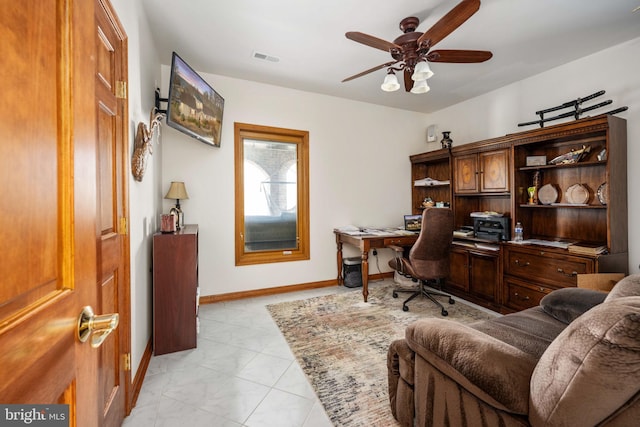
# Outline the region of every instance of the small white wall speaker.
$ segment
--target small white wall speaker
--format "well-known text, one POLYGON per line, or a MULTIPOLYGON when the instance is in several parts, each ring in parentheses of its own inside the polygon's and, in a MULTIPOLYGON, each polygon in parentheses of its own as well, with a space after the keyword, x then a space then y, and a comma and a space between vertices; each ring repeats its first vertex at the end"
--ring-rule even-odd
POLYGON ((436 126, 434 125, 430 125, 427 129, 427 142, 435 142, 436 140, 436 126))

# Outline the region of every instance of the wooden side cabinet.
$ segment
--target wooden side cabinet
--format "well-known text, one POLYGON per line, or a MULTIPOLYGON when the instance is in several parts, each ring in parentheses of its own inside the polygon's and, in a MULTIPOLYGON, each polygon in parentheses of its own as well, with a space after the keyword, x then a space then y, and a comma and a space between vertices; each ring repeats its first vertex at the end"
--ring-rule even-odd
POLYGON ((155 355, 165 354, 197 347, 198 311, 198 225, 187 225, 175 233, 156 233, 153 238, 153 346, 155 355))

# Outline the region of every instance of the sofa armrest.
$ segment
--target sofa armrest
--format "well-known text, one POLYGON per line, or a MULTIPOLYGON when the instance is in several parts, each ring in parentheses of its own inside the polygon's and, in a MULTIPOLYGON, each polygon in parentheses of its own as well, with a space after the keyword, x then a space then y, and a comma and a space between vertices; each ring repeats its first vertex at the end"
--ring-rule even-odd
POLYGON ((401 426, 413 426, 415 410, 414 403, 414 361, 415 353, 408 346, 405 339, 399 339, 392 342, 389 348, 387 358, 388 380, 388 388, 391 410, 395 419, 399 421, 401 426))
POLYGON ((416 357, 421 357, 469 392, 492 407, 513 413, 524 415, 528 414, 530 379, 537 362, 535 358, 508 344, 462 324, 443 319, 425 319, 414 322, 406 330, 406 339, 410 348, 416 352, 416 357))

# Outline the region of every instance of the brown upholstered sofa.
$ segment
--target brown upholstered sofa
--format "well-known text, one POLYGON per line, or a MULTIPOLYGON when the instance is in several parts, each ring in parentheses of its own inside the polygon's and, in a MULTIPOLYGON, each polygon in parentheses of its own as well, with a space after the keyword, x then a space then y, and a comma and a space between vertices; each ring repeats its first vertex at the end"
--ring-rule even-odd
POLYGON ((388 355, 389 393, 392 412, 402 426, 597 426, 640 426, 640 275, 631 275, 618 282, 609 294, 581 288, 568 288, 555 291, 544 297, 539 306, 490 320, 466 325, 438 318, 420 320, 407 327, 405 339, 392 342, 388 355))

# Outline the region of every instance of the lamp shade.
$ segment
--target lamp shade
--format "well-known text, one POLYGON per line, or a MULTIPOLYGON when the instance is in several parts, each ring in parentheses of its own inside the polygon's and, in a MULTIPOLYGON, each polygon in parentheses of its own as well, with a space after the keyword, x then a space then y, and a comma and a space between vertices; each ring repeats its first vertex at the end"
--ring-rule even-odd
POLYGON ((415 81, 415 82, 411 90, 411 93, 418 94, 426 93, 431 89, 428 85, 426 80, 418 80, 420 81, 415 81))
POLYGON ((165 196, 165 199, 174 199, 183 200, 189 198, 186 189, 184 182, 171 182, 169 190, 165 196))
POLYGON ((434 74, 426 61, 421 61, 416 64, 414 71, 411 78, 415 81, 425 80, 433 76, 434 74))
POLYGON ((397 78, 394 73, 390 73, 385 76, 385 77, 384 81, 381 86, 382 91, 390 92, 398 90, 400 87, 400 85, 397 78))

